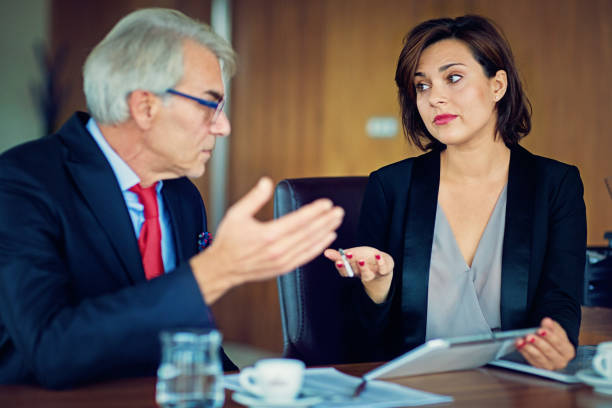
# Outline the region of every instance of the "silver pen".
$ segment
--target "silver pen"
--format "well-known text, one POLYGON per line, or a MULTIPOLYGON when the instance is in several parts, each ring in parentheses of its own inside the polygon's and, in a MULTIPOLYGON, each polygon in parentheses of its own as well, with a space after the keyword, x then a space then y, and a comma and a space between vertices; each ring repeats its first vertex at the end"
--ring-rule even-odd
POLYGON ((355 276, 351 266, 348 260, 347 259, 345 254, 342 248, 339 248, 339 252, 341 256, 343 263, 344 266, 347 272, 348 277, 353 277, 355 276))

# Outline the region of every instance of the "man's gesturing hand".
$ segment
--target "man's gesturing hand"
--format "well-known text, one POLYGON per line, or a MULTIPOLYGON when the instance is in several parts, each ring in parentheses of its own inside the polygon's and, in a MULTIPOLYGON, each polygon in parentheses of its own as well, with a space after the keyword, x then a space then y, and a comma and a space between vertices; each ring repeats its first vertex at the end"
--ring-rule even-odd
POLYGON ((249 192, 229 209, 220 224, 212 245, 205 251, 193 257, 190 261, 191 266, 202 293, 207 303, 211 304, 230 288, 248 281, 262 280, 284 274, 309 261, 318 255, 336 239, 335 231, 341 223, 344 215, 343 208, 335 207, 329 199, 319 199, 297 210, 278 219, 265 222, 258 221, 254 216, 272 196, 274 186, 269 178, 262 178, 249 192))

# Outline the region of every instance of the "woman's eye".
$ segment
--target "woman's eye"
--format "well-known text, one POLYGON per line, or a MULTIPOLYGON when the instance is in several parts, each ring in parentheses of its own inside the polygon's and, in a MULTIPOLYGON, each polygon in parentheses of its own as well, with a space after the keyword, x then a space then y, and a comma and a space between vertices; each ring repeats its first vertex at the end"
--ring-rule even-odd
POLYGON ((458 82, 462 77, 461 75, 457 74, 452 74, 451 76, 450 74, 448 78, 449 82, 454 83, 458 82))
POLYGON ((419 83, 415 85, 416 91, 417 92, 422 92, 430 88, 430 87, 428 84, 424 83, 419 83))

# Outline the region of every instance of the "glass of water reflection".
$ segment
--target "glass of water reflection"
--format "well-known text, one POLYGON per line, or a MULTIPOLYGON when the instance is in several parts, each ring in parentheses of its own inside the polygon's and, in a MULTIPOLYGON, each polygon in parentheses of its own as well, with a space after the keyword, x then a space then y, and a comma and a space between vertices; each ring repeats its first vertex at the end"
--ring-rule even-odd
POLYGON ((224 404, 223 372, 220 356, 221 334, 215 329, 205 330, 188 329, 186 330, 165 331, 160 334, 162 350, 162 358, 157 374, 156 401, 159 406, 165 408, 215 408, 220 407, 224 404))

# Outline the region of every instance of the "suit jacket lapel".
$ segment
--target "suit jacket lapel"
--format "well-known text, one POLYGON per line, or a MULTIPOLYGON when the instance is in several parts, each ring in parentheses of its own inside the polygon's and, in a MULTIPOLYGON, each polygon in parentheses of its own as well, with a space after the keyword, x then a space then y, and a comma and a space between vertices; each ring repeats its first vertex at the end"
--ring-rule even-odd
POLYGON ((162 196, 170 217, 175 242, 176 260, 178 265, 180 260, 185 259, 191 255, 192 251, 189 246, 194 244, 194 238, 186 235, 187 232, 185 228, 181 228, 179 227, 185 225, 183 218, 183 211, 181 211, 181 195, 175 191, 175 184, 170 180, 165 180, 162 190, 162 196))
POLYGON ((75 183, 98 222, 98 226, 92 226, 92 234, 98 233, 94 228, 99 228, 111 243, 125 270, 132 283, 145 280, 140 253, 130 217, 124 201, 123 196, 111 167, 95 142, 84 126, 88 119, 87 115, 81 114, 72 118, 59 132, 67 148, 66 165, 73 178, 75 183))
POLYGON ((533 205, 536 185, 533 176, 533 161, 530 153, 518 146, 511 149, 510 163, 508 181, 506 214, 502 261, 501 294, 501 319, 502 329, 506 329, 519 327, 524 319, 527 306, 527 292, 530 266, 533 217, 533 205))
POLYGON ((415 159, 412 170, 405 225, 403 270, 408 272, 403 275, 401 303, 403 314, 407 318, 403 320, 404 326, 405 340, 409 345, 420 344, 425 340, 426 320, 427 303, 429 271, 439 185, 440 157, 439 152, 431 152, 415 159))

